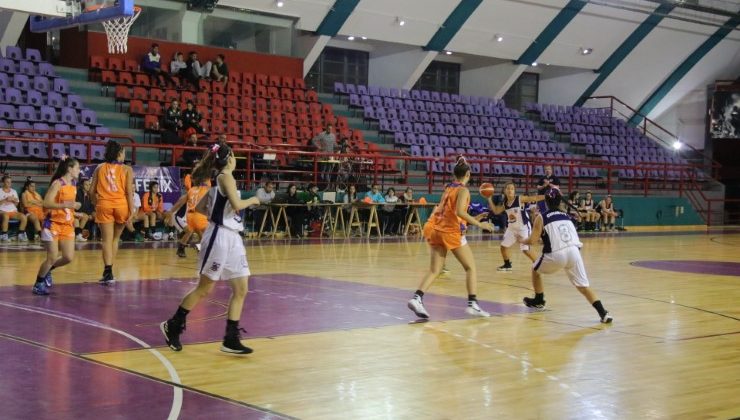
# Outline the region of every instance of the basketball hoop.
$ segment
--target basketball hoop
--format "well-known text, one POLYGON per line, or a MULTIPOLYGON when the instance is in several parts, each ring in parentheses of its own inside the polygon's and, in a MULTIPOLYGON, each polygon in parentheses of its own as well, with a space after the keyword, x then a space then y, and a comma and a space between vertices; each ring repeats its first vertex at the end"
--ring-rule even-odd
POLYGON ((109 53, 114 54, 121 54, 127 52, 127 43, 129 31, 131 26, 141 13, 142 8, 138 6, 134 6, 134 11, 133 15, 113 19, 106 21, 101 21, 107 35, 109 53))

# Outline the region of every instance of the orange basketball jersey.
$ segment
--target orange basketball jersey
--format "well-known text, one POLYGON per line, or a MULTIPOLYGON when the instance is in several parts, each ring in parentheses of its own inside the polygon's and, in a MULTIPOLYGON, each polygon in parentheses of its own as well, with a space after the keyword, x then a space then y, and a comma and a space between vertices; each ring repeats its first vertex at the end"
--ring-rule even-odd
MULTIPOLYGON (((439 203, 430 217, 429 220, 435 230, 443 232, 456 233, 464 232, 466 229, 466 222, 457 216, 456 211, 457 206, 458 194, 464 186, 458 183, 452 183, 447 185, 439 203)), ((465 204, 466 208, 469 204, 469 195, 465 204)))
MULTIPOLYGON (((50 209, 48 213, 48 219, 53 223, 65 225, 74 225, 74 220, 75 210, 72 208, 57 208, 53 209, 50 209)), ((60 188, 54 200, 55 203, 74 202, 76 201, 77 189, 75 183, 67 184, 61 179, 54 181, 60 183, 60 188)))
POLYGON ((98 205, 111 208, 125 207, 129 204, 126 198, 126 166, 116 163, 101 163, 98 168, 96 189, 97 195, 98 205))
POLYGON ((204 196, 208 194, 210 187, 205 185, 198 186, 192 187, 188 190, 187 211, 191 212, 195 211, 195 208, 200 201, 204 196))

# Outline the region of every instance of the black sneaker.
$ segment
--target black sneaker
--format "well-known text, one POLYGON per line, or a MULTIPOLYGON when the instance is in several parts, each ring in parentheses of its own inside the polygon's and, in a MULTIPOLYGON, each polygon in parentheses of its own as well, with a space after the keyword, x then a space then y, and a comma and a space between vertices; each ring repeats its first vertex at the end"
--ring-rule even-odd
POLYGON ((103 272, 103 277, 99 280, 99 284, 103 286, 108 286, 112 285, 115 281, 115 279, 113 276, 112 272, 103 272))
POLYGON ((185 322, 181 325, 174 321, 170 319, 170 320, 165 321, 160 324, 160 329, 164 336, 167 344, 173 351, 182 351, 182 345, 180 341, 180 337, 181 333, 185 330, 185 322))
POLYGON ((241 340, 240 331, 246 332, 243 328, 238 328, 231 331, 228 331, 224 339, 220 350, 223 352, 235 354, 249 354, 253 352, 252 349, 243 345, 240 340, 241 340))
POLYGON ((542 309, 545 307, 545 303, 547 303, 543 300, 541 301, 537 301, 536 299, 528 297, 523 297, 523 302, 526 306, 531 308, 542 309))
POLYGON ((177 250, 177 256, 181 258, 185 258, 186 257, 185 248, 184 246, 180 245, 177 250))
POLYGON ((603 323, 607 324, 612 323, 613 319, 613 317, 608 313, 610 312, 605 312, 604 316, 601 317, 601 323, 603 323))
POLYGON ((497 271, 504 271, 508 272, 512 271, 512 265, 510 264, 505 264, 497 268, 497 271))

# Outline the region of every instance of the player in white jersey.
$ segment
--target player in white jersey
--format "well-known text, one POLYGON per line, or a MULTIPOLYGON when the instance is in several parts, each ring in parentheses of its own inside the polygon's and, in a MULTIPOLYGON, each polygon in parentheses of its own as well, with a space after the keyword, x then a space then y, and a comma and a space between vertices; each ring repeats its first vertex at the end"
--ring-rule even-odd
POLYGON ((574 225, 568 215, 559 209, 563 198, 557 189, 549 189, 545 195, 545 200, 547 211, 544 215, 540 214, 535 218, 532 235, 526 242, 532 244, 536 243, 541 236, 543 243, 542 254, 533 265, 532 274, 532 281, 535 294, 534 298, 526 297, 522 299, 526 306, 534 308, 544 308, 545 304, 544 295, 544 287, 541 274, 551 274, 561 269, 565 270, 570 281, 597 311, 602 323, 611 323, 613 319, 596 295, 590 288, 583 261, 580 252, 582 245, 574 225))
POLYGON ((527 209, 528 204, 540 201, 544 198, 542 195, 532 196, 517 195, 514 182, 507 182, 504 187, 504 191, 503 202, 499 204, 494 203, 491 197, 488 198, 488 205, 490 210, 496 214, 505 212, 507 216, 507 225, 500 248, 504 264, 496 269, 499 271, 511 271, 512 269, 509 252, 509 248, 518 242, 521 250, 533 263, 535 260, 535 255, 529 250, 529 246, 523 242, 529 238, 531 231, 531 226, 529 216, 527 209))
POLYGON ((235 167, 236 160, 230 148, 224 144, 215 144, 192 172, 195 179, 209 179, 213 169, 217 170, 216 185, 196 206, 196 212, 209 215, 209 223, 203 236, 198 261, 200 279, 198 285, 185 296, 173 317, 159 325, 168 345, 174 351, 182 350, 180 336, 185 329, 187 315, 199 301, 212 291, 216 281, 222 280, 230 282, 232 293, 228 307, 226 332, 221 348, 223 352, 238 354, 247 354, 253 351, 241 343, 239 321, 248 288, 248 277, 250 273, 246 257, 246 252, 241 236, 243 225, 239 212, 247 207, 259 205, 259 200, 255 197, 246 200, 242 200, 232 173, 235 167))

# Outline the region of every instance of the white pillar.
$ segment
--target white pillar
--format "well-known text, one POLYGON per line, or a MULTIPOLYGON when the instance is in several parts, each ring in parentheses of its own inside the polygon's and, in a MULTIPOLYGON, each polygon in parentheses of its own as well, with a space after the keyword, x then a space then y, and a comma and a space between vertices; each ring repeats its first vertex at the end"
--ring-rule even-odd
MULTIPOLYGON (((183 11, 181 19, 181 42, 193 44, 203 44, 202 31, 200 25, 202 14, 203 13, 191 11, 183 11)), ((186 56, 187 58, 187 52, 185 52, 186 56)))
POLYGON ((4 51, 7 46, 16 46, 25 25, 29 18, 29 14, 24 12, 16 12, 4 10, 5 11, 0 11, 0 47, 4 51))
POLYGON ((322 35, 316 36, 310 35, 312 36, 303 36, 299 37, 297 47, 300 55, 304 56, 303 69, 303 76, 306 77, 306 76, 326 46, 331 39, 331 37, 327 35, 322 35))

